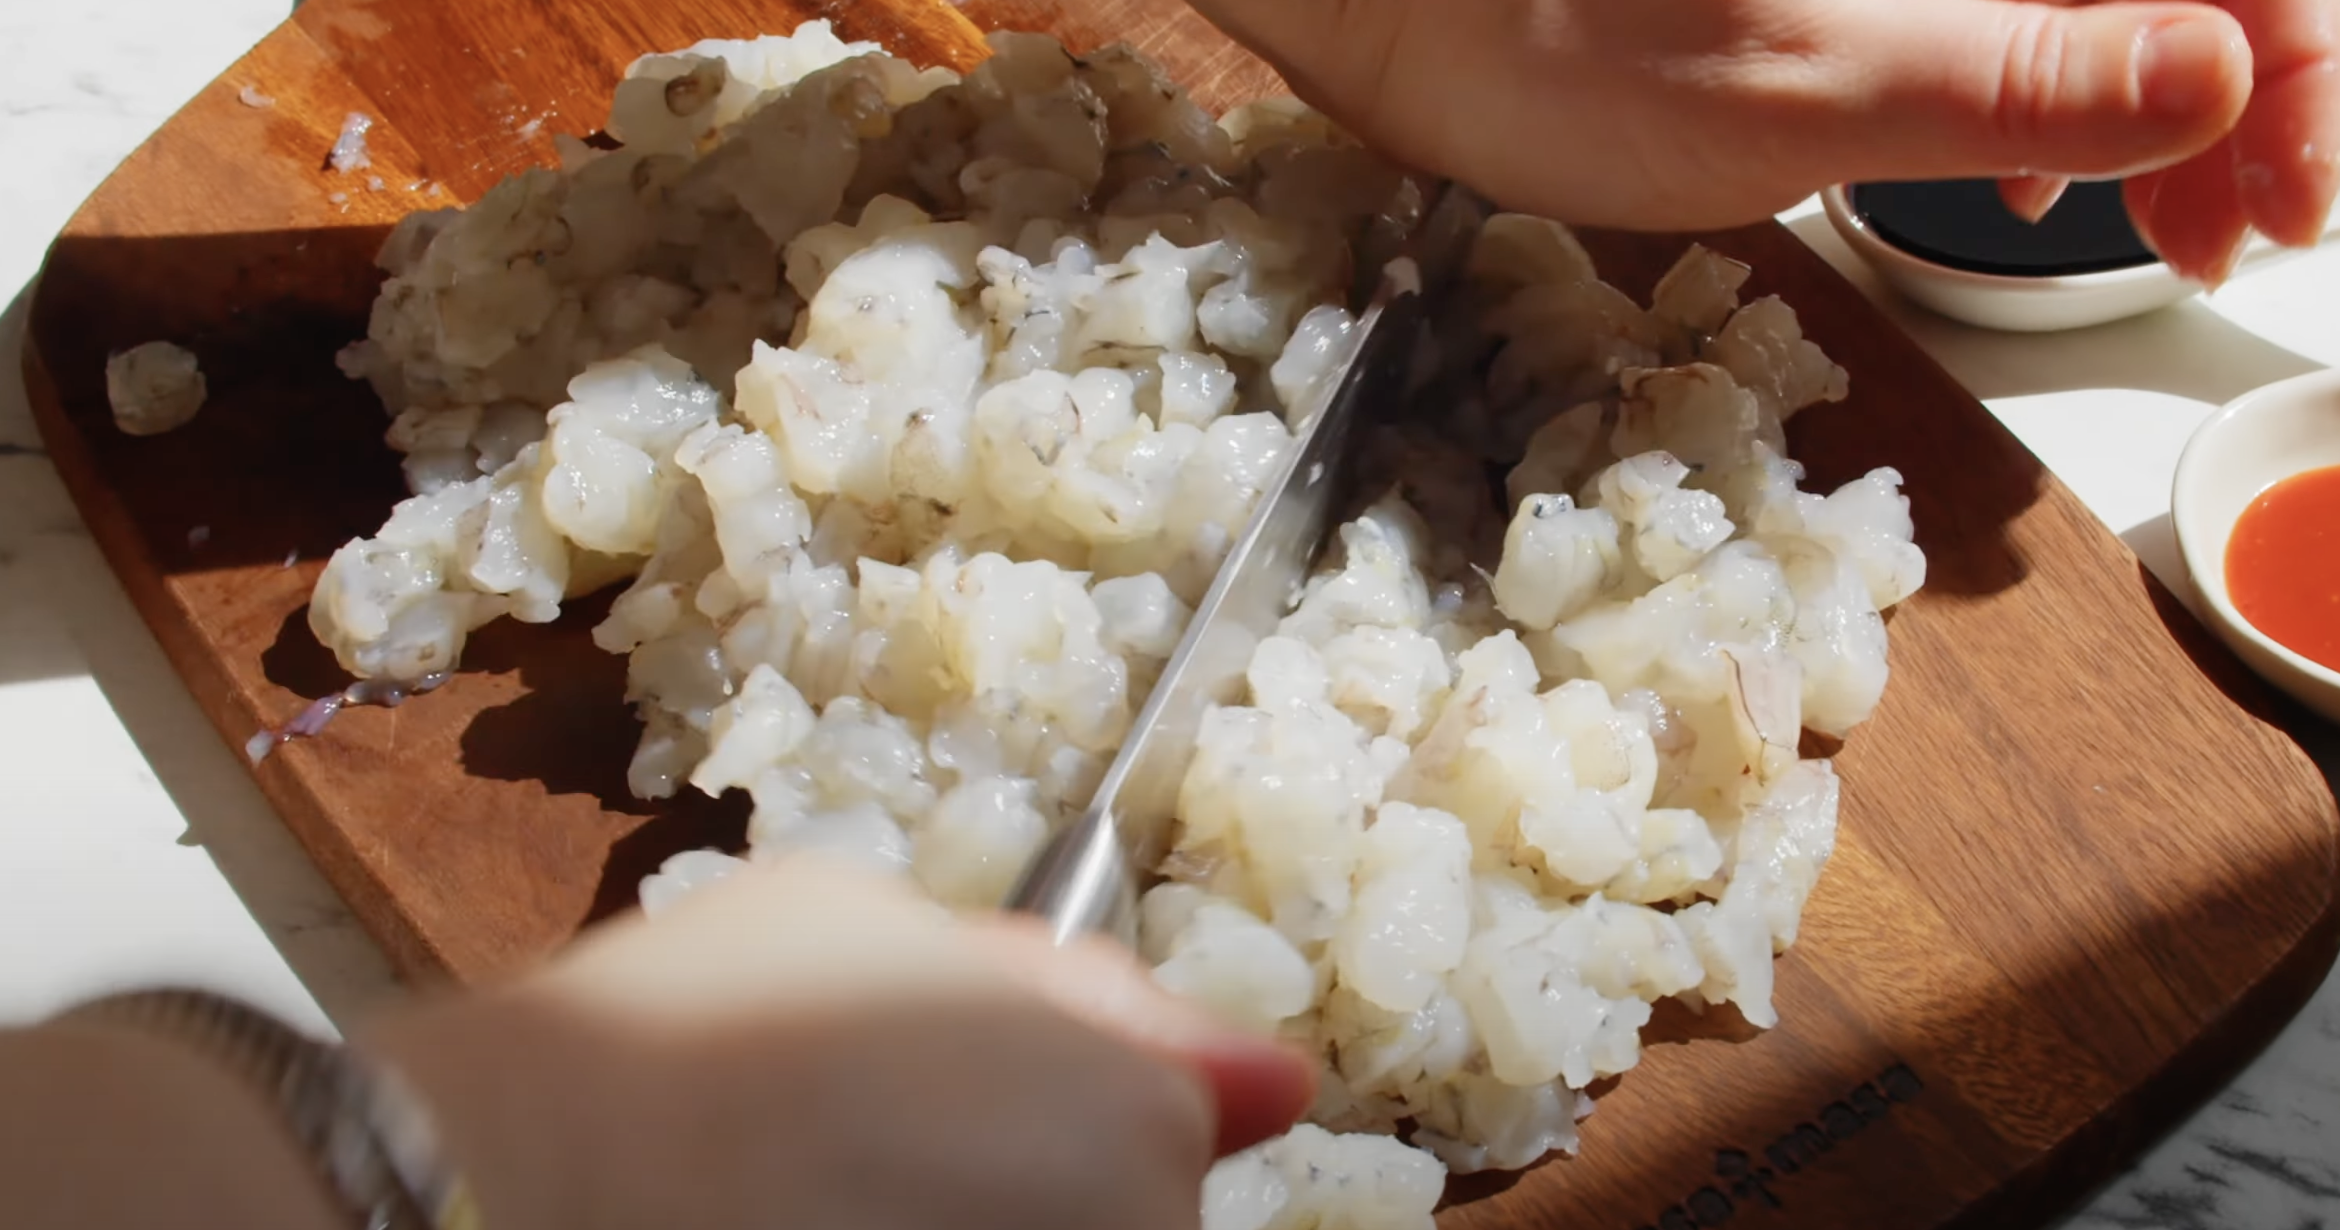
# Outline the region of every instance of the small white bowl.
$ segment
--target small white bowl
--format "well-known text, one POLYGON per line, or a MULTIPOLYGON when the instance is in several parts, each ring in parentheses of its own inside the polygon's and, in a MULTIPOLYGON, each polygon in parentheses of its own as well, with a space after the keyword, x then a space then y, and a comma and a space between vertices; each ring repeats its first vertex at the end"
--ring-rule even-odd
MULTIPOLYGON (((1834 229, 1857 256, 1907 298, 1946 317, 1980 327, 2009 332, 2053 332, 2101 324, 2146 313, 2188 299, 2204 290, 2202 283, 2181 277, 2163 262, 2094 273, 2059 277, 2026 277, 1985 274, 1936 264, 1889 243, 1851 208, 1848 187, 1836 184, 1820 193, 1823 208, 1834 229)), ((2302 251, 2283 248, 2254 233, 2237 264, 2237 274, 2302 251)), ((2340 232, 2340 213, 2335 215, 2325 234, 2340 232)))
POLYGON ((2268 385, 2242 396, 2213 414, 2193 433, 2177 465, 2172 492, 2172 522, 2184 563, 2218 634, 2254 671, 2326 718, 2340 723, 2340 673, 2286 648, 2248 623, 2234 607, 2225 584, 2226 549, 2237 519, 2262 492, 2279 481, 2302 472, 2340 464, 2340 371, 2327 369, 2268 385))

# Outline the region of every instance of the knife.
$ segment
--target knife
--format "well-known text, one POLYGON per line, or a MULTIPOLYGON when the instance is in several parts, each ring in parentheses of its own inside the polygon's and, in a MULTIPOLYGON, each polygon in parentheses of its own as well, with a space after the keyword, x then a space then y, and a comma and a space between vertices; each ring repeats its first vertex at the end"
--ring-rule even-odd
POLYGON ((1289 612, 1334 529, 1332 514, 1351 493, 1359 421, 1401 418, 1418 388, 1430 323, 1460 285, 1470 247, 1492 207, 1465 187, 1446 182, 1393 259, 1384 264, 1378 285, 1350 334, 1349 353, 1336 372, 1319 381, 1284 462, 1229 552, 1084 812, 1037 853, 1004 905, 1042 918, 1058 945, 1084 933, 1103 932, 1134 946, 1140 883, 1167 852, 1179 790, 1204 716, 1212 707, 1240 702, 1253 649, 1289 612))

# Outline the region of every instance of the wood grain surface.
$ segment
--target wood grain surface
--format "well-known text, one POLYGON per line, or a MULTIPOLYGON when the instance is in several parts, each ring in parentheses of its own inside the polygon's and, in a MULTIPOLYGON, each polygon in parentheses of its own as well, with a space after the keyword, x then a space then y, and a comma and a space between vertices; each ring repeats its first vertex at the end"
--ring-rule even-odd
MULTIPOLYGON (((1507 1180, 1455 1184, 1445 1228, 2029 1225, 2049 1217, 2212 1090, 2305 1000, 2340 946, 2334 799, 2260 690, 2171 603, 2129 553, 1974 400, 1788 232, 1769 224, 1705 238, 1756 269, 1752 293, 1781 292, 1852 378, 1852 398, 1798 417, 1794 446, 1822 485, 1889 463, 1903 471, 1931 577, 1892 618, 1893 681, 1880 712, 1842 748, 1843 837, 1777 983, 1783 1027, 1761 1036, 1683 1015, 1659 1020, 1660 1040, 1587 1125, 1584 1155, 1507 1180)), ((659 4, 643 0, 311 0, 136 153, 86 204, 53 249, 33 305, 26 374, 51 452, 113 566, 220 733, 233 745, 345 682, 303 622, 307 590, 330 549, 376 527, 401 490, 372 394, 333 369, 334 350, 363 332, 381 234, 404 211, 474 199, 504 174, 551 158, 551 134, 594 132, 626 62, 703 37, 779 32, 812 15, 920 61, 965 67, 983 54, 979 26, 1055 30, 1079 45, 1126 37, 1163 60, 1214 107, 1275 88, 1274 76, 1170 0, 659 4), (135 440, 110 426, 101 373, 107 352, 157 337, 191 346, 210 377, 210 405, 181 432, 135 440), (377 189, 324 163, 349 111, 370 114, 377 189), (275 101, 258 109, 237 100, 247 84, 275 101)), ((511 971, 632 898, 636 881, 670 851, 739 839, 739 807, 640 805, 622 783, 635 726, 621 701, 622 665, 586 639, 598 602, 546 629, 498 625, 475 638, 456 683, 397 709, 358 709, 257 767, 258 782, 329 877, 410 976, 476 981, 511 971)), ((1684 237, 1590 235, 1606 275, 1641 296, 1684 237)))

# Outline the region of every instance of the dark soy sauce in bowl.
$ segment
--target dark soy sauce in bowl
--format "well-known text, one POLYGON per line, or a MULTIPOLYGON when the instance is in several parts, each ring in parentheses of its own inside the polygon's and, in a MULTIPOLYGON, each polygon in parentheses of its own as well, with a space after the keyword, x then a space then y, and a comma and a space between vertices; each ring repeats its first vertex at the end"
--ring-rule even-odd
POLYGON ((1846 191, 1850 208, 1881 240, 1918 258, 1954 270, 2008 277, 2057 278, 2143 267, 2159 262, 2128 221, 2118 181, 2074 183, 2039 223, 2027 223, 2005 207, 1992 180, 1964 180, 1851 184, 1846 191))

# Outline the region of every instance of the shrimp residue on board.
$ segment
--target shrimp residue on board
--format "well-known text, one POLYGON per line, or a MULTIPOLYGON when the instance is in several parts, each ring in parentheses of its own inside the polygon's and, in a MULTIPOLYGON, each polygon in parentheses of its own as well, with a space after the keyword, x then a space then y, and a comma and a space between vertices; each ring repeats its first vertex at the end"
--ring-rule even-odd
POLYGON ((280 728, 261 730, 248 740, 244 749, 250 764, 259 765, 278 746, 295 738, 310 737, 321 733, 339 711, 349 705, 378 705, 392 709, 410 697, 434 690, 451 678, 452 672, 440 671, 429 674, 410 684, 382 678, 360 680, 341 691, 318 698, 280 728))
POLYGON ((372 166, 366 147, 366 135, 373 122, 371 118, 361 113, 352 112, 347 115, 329 155, 329 163, 336 172, 347 173, 372 166))

